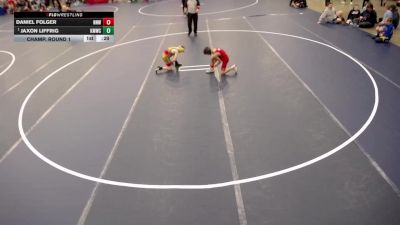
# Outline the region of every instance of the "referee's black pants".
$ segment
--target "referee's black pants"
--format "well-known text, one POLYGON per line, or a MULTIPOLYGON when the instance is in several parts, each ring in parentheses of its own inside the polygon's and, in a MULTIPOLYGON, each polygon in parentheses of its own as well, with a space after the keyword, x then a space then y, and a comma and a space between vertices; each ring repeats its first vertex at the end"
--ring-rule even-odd
POLYGON ((193 24, 193 30, 196 35, 197 33, 197 27, 198 19, 198 15, 197 13, 191 14, 193 13, 189 13, 187 14, 188 20, 188 34, 190 35, 192 32, 192 22, 193 24))

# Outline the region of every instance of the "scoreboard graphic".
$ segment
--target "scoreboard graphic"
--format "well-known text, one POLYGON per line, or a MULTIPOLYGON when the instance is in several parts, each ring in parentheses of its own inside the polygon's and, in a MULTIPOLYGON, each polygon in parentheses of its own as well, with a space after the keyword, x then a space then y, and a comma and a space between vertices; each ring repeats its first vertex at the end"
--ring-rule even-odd
POLYGON ((62 12, 14 12, 14 39, 18 42, 105 42, 114 43, 114 12, 70 12, 66 13, 62 12))

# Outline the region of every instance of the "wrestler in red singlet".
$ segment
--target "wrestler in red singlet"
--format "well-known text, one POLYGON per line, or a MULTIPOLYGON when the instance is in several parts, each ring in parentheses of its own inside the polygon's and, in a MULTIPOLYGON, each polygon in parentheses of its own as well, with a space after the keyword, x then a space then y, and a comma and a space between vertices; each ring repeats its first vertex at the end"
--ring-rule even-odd
POLYGON ((222 49, 220 48, 216 48, 210 49, 209 47, 205 47, 203 53, 207 55, 211 55, 211 58, 210 71, 213 72, 215 67, 222 63, 221 70, 221 75, 225 75, 229 72, 231 71, 235 71, 236 74, 237 72, 237 66, 235 65, 233 65, 227 69, 227 65, 229 61, 229 57, 227 53, 222 49))
MULTIPOLYGON (((224 71, 226 70, 227 65, 229 61, 229 57, 224 50, 219 48, 216 48, 212 50, 214 54, 219 55, 219 58, 222 62, 221 70, 224 71)), ((215 68, 214 67, 215 60, 213 60, 212 64, 210 66, 211 68, 215 68)))

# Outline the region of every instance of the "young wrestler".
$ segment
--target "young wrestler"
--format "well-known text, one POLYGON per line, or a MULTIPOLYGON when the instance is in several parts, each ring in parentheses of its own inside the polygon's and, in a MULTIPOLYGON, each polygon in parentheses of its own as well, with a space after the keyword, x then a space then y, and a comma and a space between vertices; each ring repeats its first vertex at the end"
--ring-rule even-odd
POLYGON ((227 69, 226 68, 229 61, 229 57, 225 51, 223 49, 219 48, 214 48, 212 49, 208 47, 205 47, 203 51, 204 54, 207 55, 211 55, 211 61, 210 68, 209 72, 214 72, 215 67, 222 63, 221 70, 221 76, 225 75, 231 71, 234 71, 236 75, 238 69, 236 65, 233 65, 227 69))
POLYGON ((169 47, 168 49, 164 50, 162 56, 162 60, 164 61, 165 65, 164 67, 160 66, 158 66, 155 72, 157 73, 163 70, 167 71, 171 71, 173 63, 174 63, 176 68, 178 68, 183 65, 180 65, 177 60, 179 52, 180 53, 184 53, 185 49, 186 48, 182 45, 180 45, 176 47, 169 47), (172 56, 172 60, 171 58, 172 56))

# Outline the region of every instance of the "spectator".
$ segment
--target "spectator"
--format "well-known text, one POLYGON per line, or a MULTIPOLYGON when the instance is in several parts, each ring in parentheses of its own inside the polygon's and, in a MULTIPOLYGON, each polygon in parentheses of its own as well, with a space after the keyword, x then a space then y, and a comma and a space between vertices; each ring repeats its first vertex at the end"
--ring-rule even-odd
POLYGON ((370 0, 363 0, 362 7, 363 11, 365 11, 366 7, 370 2, 370 0))
POLYGON ((61 4, 59 0, 45 0, 45 4, 48 10, 49 9, 54 8, 58 8, 59 11, 61 11, 61 4))
POLYGON ((27 12, 32 11, 32 7, 30 1, 28 0, 17 0, 16 3, 16 7, 15 11, 18 12, 27 12))
POLYGON ((307 6, 307 4, 306 0, 291 0, 289 5, 292 7, 297 8, 306 8, 307 6))
POLYGON ((355 4, 352 9, 349 13, 347 19, 347 24, 353 25, 358 23, 357 22, 361 14, 361 10, 360 12, 359 8, 357 4, 355 4))
POLYGON ((15 9, 16 12, 20 12, 24 11, 24 9, 26 5, 26 4, 25 0, 16 0, 16 4, 15 9))
POLYGON ((368 4, 365 11, 362 12, 360 17, 358 26, 361 28, 373 28, 377 21, 377 16, 376 12, 373 8, 373 4, 369 3, 368 4))
POLYGON ((45 4, 45 0, 39 0, 39 10, 40 12, 44 12, 47 11, 47 8, 45 4))
MULTIPOLYGON (((346 0, 342 0, 341 4, 342 2, 342 4, 346 4, 346 0)), ((350 4, 352 5, 353 4, 353 0, 350 0, 350 4)))
POLYGON ((379 22, 382 21, 386 21, 388 17, 389 19, 389 17, 393 18, 393 16, 392 7, 396 7, 393 5, 388 5, 386 6, 386 10, 385 12, 382 19, 381 18, 379 22))
POLYGON ((61 6, 63 6, 60 0, 52 0, 53 7, 56 8, 57 7, 59 12, 62 12, 63 11, 63 7, 61 6))
POLYGON ((331 2, 327 2, 326 7, 324 11, 321 15, 318 21, 319 24, 324 23, 334 23, 337 17, 336 14, 336 10, 334 8, 332 3, 331 2))
POLYGON ((343 16, 343 12, 341 11, 337 11, 336 13, 336 17, 334 21, 334 23, 339 24, 346 24, 346 20, 345 19, 343 16))
POLYGON ((32 11, 39 11, 39 4, 38 0, 30 0, 32 11))
POLYGON ((9 14, 13 14, 16 8, 16 4, 15 0, 7 0, 7 10, 9 14))
POLYGON ((389 17, 379 26, 377 26, 376 31, 377 29, 377 34, 375 40, 378 42, 384 42, 390 40, 393 34, 394 28, 393 24, 392 23, 393 19, 390 17, 389 17))
POLYGON ((0 16, 3 15, 7 14, 7 6, 5 1, 1 0, 0 1, 0 16))
POLYGON ((395 5, 392 9, 393 15, 393 22, 392 22, 395 28, 396 29, 397 29, 399 22, 399 14, 398 10, 396 6, 395 5))

